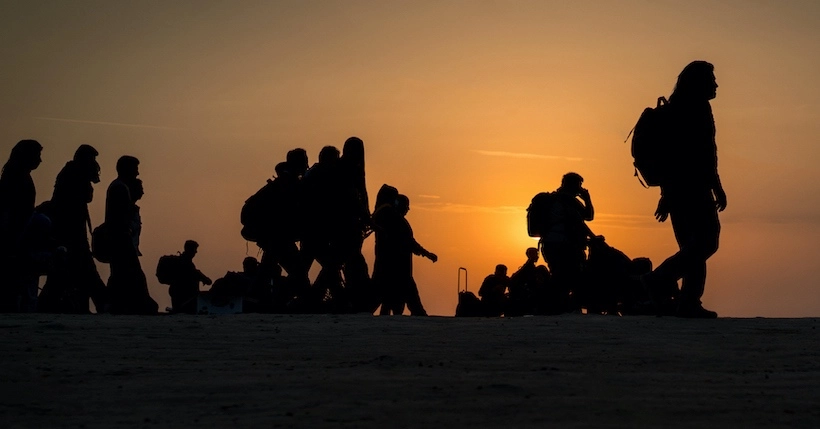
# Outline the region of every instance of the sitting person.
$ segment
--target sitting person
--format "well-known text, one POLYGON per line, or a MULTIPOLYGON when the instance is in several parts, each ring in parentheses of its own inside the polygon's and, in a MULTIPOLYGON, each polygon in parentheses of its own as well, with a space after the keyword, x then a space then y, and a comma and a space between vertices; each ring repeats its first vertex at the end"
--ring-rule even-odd
POLYGON ((508 267, 502 264, 496 266, 494 273, 487 276, 484 280, 478 292, 486 315, 490 317, 500 317, 504 312, 504 308, 507 300, 506 291, 510 283, 510 279, 507 275, 508 267))
POLYGON ((536 265, 539 258, 538 249, 531 247, 526 250, 525 254, 527 258, 526 262, 511 276, 509 288, 509 301, 506 316, 520 316, 526 314, 536 314, 536 307, 540 302, 542 285, 539 281, 543 276, 539 275, 536 265))

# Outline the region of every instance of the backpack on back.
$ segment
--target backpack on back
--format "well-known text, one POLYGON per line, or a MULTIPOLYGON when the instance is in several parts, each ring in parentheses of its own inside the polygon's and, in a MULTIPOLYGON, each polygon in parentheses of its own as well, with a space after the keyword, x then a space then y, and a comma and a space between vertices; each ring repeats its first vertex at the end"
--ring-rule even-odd
POLYGON ((156 276, 160 284, 170 285, 175 282, 178 278, 180 274, 180 255, 166 255, 159 258, 156 270, 156 276))
POLYGON ((527 228, 529 237, 542 237, 548 230, 550 226, 551 209, 556 199, 554 192, 541 192, 533 197, 531 203, 527 209, 527 228))
POLYGON ((110 263, 111 255, 113 253, 109 228, 106 223, 102 223, 92 230, 91 239, 91 246, 92 256, 101 263, 110 263))
POLYGON ((266 237, 271 228, 272 222, 275 222, 276 209, 275 204, 277 193, 275 180, 268 179, 267 183, 259 190, 245 201, 240 214, 240 221, 242 225, 241 233, 242 237, 249 241, 256 242, 266 237))
MULTIPOLYGON (((670 105, 665 97, 659 97, 655 108, 648 107, 644 110, 634 128, 630 133, 632 137, 631 150, 634 161, 635 175, 644 187, 659 186, 665 180, 671 158, 670 151, 672 145, 673 121, 670 105)), ((629 139, 629 134, 625 141, 629 139)))

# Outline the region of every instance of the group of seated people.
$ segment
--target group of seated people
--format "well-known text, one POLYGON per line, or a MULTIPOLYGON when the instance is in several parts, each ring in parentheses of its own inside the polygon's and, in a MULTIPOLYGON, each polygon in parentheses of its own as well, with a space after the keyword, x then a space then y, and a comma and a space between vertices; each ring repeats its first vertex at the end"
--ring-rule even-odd
POLYGON ((641 276, 652 270, 652 262, 647 258, 629 258, 622 252, 608 245, 601 236, 589 241, 588 255, 579 281, 567 288, 556 282, 546 265, 538 265, 539 251, 534 246, 526 250, 526 261, 513 275, 508 275, 508 267, 503 264, 496 265, 494 273, 485 277, 478 291, 478 298, 467 296, 460 297, 460 305, 464 306, 464 301, 473 303, 469 314, 464 315, 496 317, 500 316, 551 315, 570 313, 625 315, 670 315, 674 313, 679 292, 676 281, 649 289, 641 281, 641 276))

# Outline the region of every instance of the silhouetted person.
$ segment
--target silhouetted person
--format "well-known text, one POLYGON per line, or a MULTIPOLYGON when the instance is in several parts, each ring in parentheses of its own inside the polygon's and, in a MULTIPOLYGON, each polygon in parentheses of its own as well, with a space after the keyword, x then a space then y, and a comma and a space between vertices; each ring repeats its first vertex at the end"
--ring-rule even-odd
MULTIPOLYGON (((263 252, 257 278, 258 288, 264 288, 272 282, 280 266, 287 272, 289 283, 293 285, 297 295, 306 295, 310 288, 307 268, 300 255, 296 242, 300 240, 303 231, 301 181, 308 167, 307 153, 300 148, 289 151, 285 163, 277 165, 278 176, 271 184, 274 188, 269 195, 272 200, 268 204, 275 209, 270 213, 274 214, 257 243, 263 252)), ((287 303, 275 303, 282 306, 287 303)))
POLYGON ((387 315, 391 313, 395 315, 401 315, 406 305, 412 315, 426 316, 413 275, 412 256, 416 255, 423 256, 436 263, 438 258, 435 254, 424 249, 414 238, 412 229, 405 217, 409 210, 409 198, 404 195, 399 194, 393 204, 382 204, 373 217, 373 227, 377 234, 376 239, 376 259, 374 263, 374 278, 378 280, 382 298, 382 306, 380 314, 387 315))
POLYGON ((26 279, 31 273, 26 260, 25 245, 22 241, 25 230, 34 211, 36 195, 35 186, 30 173, 41 164, 42 146, 36 140, 22 140, 13 147, 8 160, 4 166, 0 175, 0 312, 14 312, 32 308, 28 302, 32 298, 30 291, 26 290, 26 279))
POLYGON ((718 212, 726 209, 727 199, 718 174, 715 135, 715 124, 710 101, 716 97, 717 85, 713 65, 704 61, 694 61, 686 66, 678 77, 677 82, 669 101, 674 127, 674 140, 665 175, 661 182, 661 196, 655 215, 660 223, 671 217, 672 225, 680 250, 662 263, 643 280, 650 286, 670 280, 683 279, 677 315, 690 318, 716 318, 718 313, 704 309, 701 302, 706 279, 706 260, 718 250, 720 230, 718 212))
POLYGON ((345 283, 345 299, 351 304, 351 310, 357 312, 364 311, 373 312, 376 299, 371 289, 367 263, 362 253, 363 242, 370 228, 370 217, 369 202, 365 180, 365 158, 363 141, 357 137, 350 137, 345 141, 339 162, 338 183, 339 194, 338 204, 333 212, 335 217, 334 227, 331 233, 330 251, 333 259, 343 270, 345 283))
POLYGON ((585 269, 583 287, 577 295, 577 301, 580 306, 586 308, 590 313, 616 314, 623 311, 622 304, 628 301, 631 293, 633 278, 631 271, 633 263, 631 259, 621 251, 607 244, 603 237, 597 237, 589 240, 588 260, 585 269))
POLYGON ((330 290, 332 295, 341 300, 343 295, 341 271, 342 267, 342 256, 336 255, 332 247, 337 229, 344 227, 338 220, 337 209, 342 204, 344 188, 341 179, 339 162, 340 154, 338 149, 333 146, 325 146, 319 153, 318 162, 308 169, 302 181, 304 222, 304 228, 300 245, 300 254, 307 270, 315 260, 322 266, 314 285, 317 289, 330 290))
POLYGON ((375 255, 373 272, 371 278, 372 283, 378 296, 378 303, 385 309, 384 300, 392 298, 389 288, 394 276, 391 265, 394 259, 392 239, 391 232, 388 227, 396 223, 399 216, 396 206, 396 200, 399 194, 396 188, 387 184, 383 184, 377 193, 371 223, 375 238, 374 251, 375 255))
POLYGON ((91 227, 88 205, 93 199, 93 185, 100 182, 100 167, 96 159, 98 151, 89 145, 81 145, 76 151, 72 160, 67 163, 57 176, 52 197, 49 204, 49 215, 53 224, 52 229, 53 235, 58 245, 64 246, 67 252, 64 264, 60 264, 50 271, 40 296, 38 311, 68 313, 89 313, 88 300, 92 299, 98 313, 105 311, 105 284, 99 274, 91 252, 88 237, 91 227))
POLYGON ((536 265, 539 259, 538 248, 526 248, 525 255, 528 260, 510 277, 508 306, 505 312, 506 316, 519 316, 527 314, 535 314, 537 306, 542 303, 538 300, 540 290, 545 284, 539 284, 539 276, 536 265))
POLYGON ((504 312, 506 300, 506 291, 510 283, 510 278, 507 274, 508 268, 503 263, 496 266, 494 273, 487 276, 482 283, 477 294, 481 297, 481 301, 486 316, 493 317, 500 317, 504 312))
MULTIPOLYGON (((242 260, 242 272, 229 272, 223 277, 216 280, 210 290, 212 293, 223 296, 251 296, 252 292, 253 282, 258 274, 259 263, 256 258, 248 256, 242 260)), ((267 289, 266 294, 269 300, 271 291, 267 289)))
POLYGON ((661 282, 654 282, 651 290, 647 290, 647 286, 640 281, 642 276, 652 271, 653 266, 650 259, 643 257, 631 259, 629 266, 629 273, 630 277, 629 288, 624 298, 624 314, 653 315, 663 315, 674 316, 677 312, 680 291, 677 279, 666 279, 661 282))
POLYGON ((594 236, 584 221, 592 221, 594 217, 594 210, 589 192, 582 187, 583 179, 579 174, 570 172, 563 176, 560 187, 555 191, 555 198, 550 210, 550 221, 546 232, 541 236, 540 243, 543 256, 549 267, 552 277, 553 286, 567 302, 565 306, 566 311, 572 311, 576 309, 570 298, 572 291, 581 283, 583 267, 586 257, 585 250, 588 237, 594 236))
POLYGON ((141 198, 143 189, 141 180, 138 179, 139 171, 139 159, 127 155, 121 157, 117 162, 116 168, 118 177, 109 185, 106 196, 105 222, 109 229, 109 239, 111 248, 110 271, 108 286, 111 314, 157 314, 157 304, 149 295, 146 278, 139 260, 140 253, 138 248, 141 225, 139 211, 136 201, 141 198))
POLYGON ((176 275, 173 282, 169 286, 169 293, 171 297, 172 304, 172 308, 175 313, 180 313, 197 314, 197 299, 200 289, 200 283, 207 285, 211 285, 213 281, 195 267, 193 260, 197 253, 199 245, 196 241, 188 240, 184 243, 184 250, 179 256, 176 275))

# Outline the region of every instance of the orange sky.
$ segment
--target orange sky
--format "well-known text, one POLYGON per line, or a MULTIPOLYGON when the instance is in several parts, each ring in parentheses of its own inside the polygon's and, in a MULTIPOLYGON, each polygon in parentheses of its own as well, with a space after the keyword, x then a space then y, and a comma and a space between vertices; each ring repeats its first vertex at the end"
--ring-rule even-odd
MULTIPOLYGON (((623 141, 642 109, 670 92, 680 69, 694 58, 714 62, 720 88, 713 106, 717 123, 720 171, 729 198, 720 251, 711 260, 704 304, 724 316, 820 316, 819 269, 813 258, 820 253, 819 161, 820 100, 820 3, 809 1, 610 1, 224 2, 203 0, 165 2, 94 1, 74 2, 3 2, 0 6, 0 155, 5 159, 14 143, 23 138, 36 138, 44 145, 43 164, 34 174, 39 202, 50 197, 55 176, 80 143, 93 144, 101 153, 103 178, 91 207, 94 224, 101 222, 105 189, 114 176, 114 163, 123 153, 139 156, 146 194, 142 201, 144 266, 152 294, 163 308, 169 304, 167 289, 152 277, 158 256, 180 250, 185 239, 196 239, 202 246, 195 262, 212 279, 239 268, 242 257, 257 250, 239 237, 239 209, 292 147, 305 147, 313 163, 320 148, 356 134, 366 142, 367 184, 372 196, 382 183, 390 183, 412 198, 409 217, 420 243, 440 256, 439 263, 416 259, 416 277, 424 303, 431 314, 454 314, 457 267, 468 267, 473 291, 498 262, 517 269, 533 240, 526 236, 524 210, 535 192, 555 189, 563 173, 574 170, 584 176, 599 215, 589 226, 630 256, 650 256, 657 264, 676 249, 670 225, 658 225, 652 217, 658 190, 643 190, 633 177, 629 147, 623 141)), ((366 255, 372 263, 372 237, 366 255)))

